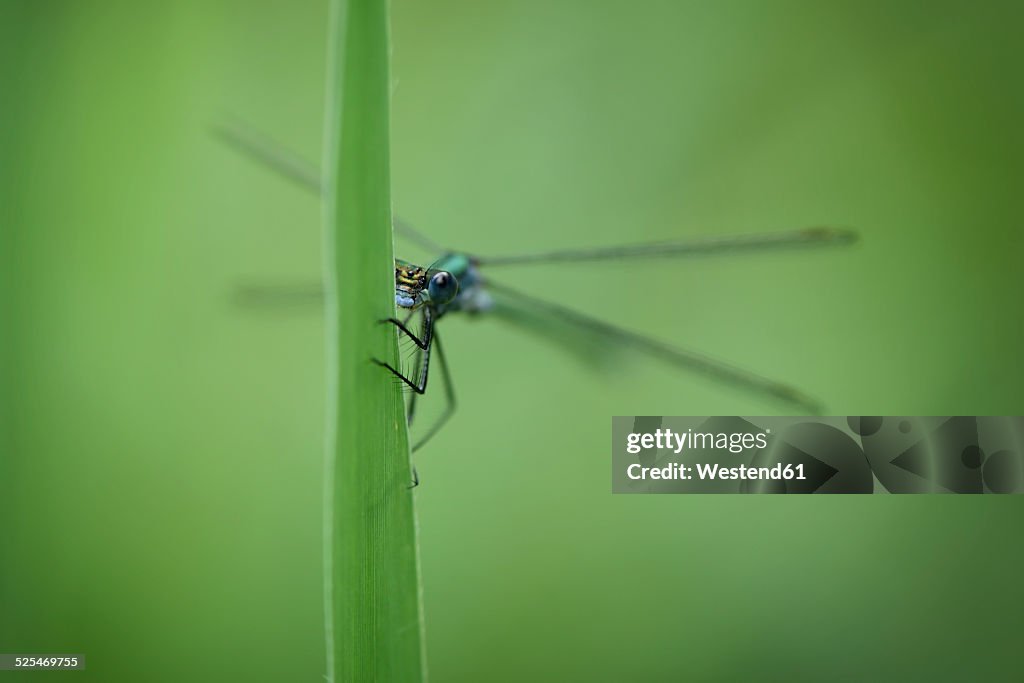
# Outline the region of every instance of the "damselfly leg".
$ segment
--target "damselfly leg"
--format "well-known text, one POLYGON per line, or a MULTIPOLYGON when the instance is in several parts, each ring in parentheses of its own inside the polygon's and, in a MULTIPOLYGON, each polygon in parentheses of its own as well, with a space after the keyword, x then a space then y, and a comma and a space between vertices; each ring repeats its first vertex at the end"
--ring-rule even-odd
MULTIPOLYGON (((446 404, 442 413, 430 428, 411 448, 414 452, 420 448, 436 434, 452 416, 456 407, 456 402, 453 383, 451 379, 449 368, 439 336, 435 331, 433 339, 437 354, 437 360, 445 390, 446 404)), ((415 393, 410 401, 409 414, 410 425, 414 414, 414 408, 413 403, 416 397, 415 393)))
POLYGON ((435 435, 450 418, 454 412, 456 404, 453 384, 441 341, 434 324, 434 319, 429 310, 424 310, 423 330, 419 336, 409 329, 408 323, 411 316, 406 317, 404 321, 393 318, 383 319, 381 323, 394 325, 404 336, 412 341, 420 350, 416 371, 412 379, 389 364, 376 358, 372 359, 374 363, 385 368, 413 391, 408 404, 407 419, 411 427, 416 413, 417 397, 425 393, 429 376, 430 364, 434 348, 437 353, 437 359, 445 389, 446 405, 441 415, 430 428, 412 447, 413 453, 420 448, 435 435))

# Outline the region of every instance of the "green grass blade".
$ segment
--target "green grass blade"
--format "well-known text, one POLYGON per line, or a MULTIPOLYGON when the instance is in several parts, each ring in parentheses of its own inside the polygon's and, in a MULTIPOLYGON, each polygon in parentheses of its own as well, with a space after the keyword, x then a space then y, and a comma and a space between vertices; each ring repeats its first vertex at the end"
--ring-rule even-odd
POLYGON ((325 279, 329 390, 327 416, 325 518, 325 603, 329 681, 422 681, 425 675, 416 537, 407 436, 402 395, 390 375, 370 362, 371 356, 395 362, 399 353, 394 328, 376 322, 394 314, 393 252, 389 192, 389 77, 388 16, 386 0, 331 0, 324 169, 325 279))

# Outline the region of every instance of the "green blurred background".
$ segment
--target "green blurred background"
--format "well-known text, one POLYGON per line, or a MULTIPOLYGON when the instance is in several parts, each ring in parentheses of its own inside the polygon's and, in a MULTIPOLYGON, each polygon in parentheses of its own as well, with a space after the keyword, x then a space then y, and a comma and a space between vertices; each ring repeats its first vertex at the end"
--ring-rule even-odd
MULTIPOLYGON (((318 681, 324 670, 320 569, 323 378, 322 320, 316 305, 256 309, 237 306, 231 295, 240 284, 315 282, 320 269, 317 200, 223 147, 208 132, 213 122, 238 118, 317 160, 322 127, 326 3, 187 1, 165 3, 3 0, 0 4, 0 419, 0 651, 75 651, 88 655, 88 672, 24 675, 25 680, 168 681, 193 680, 318 681)), ((1018 2, 393 1, 393 194, 396 211, 444 244, 487 254, 826 224, 856 226, 864 239, 855 249, 604 267, 534 267, 500 273, 509 284, 789 381, 823 399, 832 414, 1021 414, 1023 329, 1020 312, 1024 157, 1021 29, 1024 7, 1018 2)), ((611 496, 608 474, 610 415, 770 414, 780 407, 640 359, 605 372, 501 321, 450 320, 442 326, 460 400, 458 416, 416 459, 429 667, 433 681, 1013 680, 1020 677, 1021 497, 873 496, 869 497, 611 496)), ((399 244, 399 256, 426 257, 399 244)))

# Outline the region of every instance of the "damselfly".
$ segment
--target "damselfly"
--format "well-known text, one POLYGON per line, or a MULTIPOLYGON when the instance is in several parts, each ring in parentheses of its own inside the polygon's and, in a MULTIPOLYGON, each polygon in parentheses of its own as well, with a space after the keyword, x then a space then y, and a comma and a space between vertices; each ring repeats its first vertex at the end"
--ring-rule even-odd
MULTIPOLYGON (((455 395, 436 324, 444 317, 457 312, 476 314, 490 312, 496 304, 492 293, 524 307, 549 314, 566 323, 678 367, 705 374, 745 390, 779 400, 806 413, 820 413, 818 402, 791 386, 695 352, 677 348, 560 305, 528 295, 494 281, 486 271, 492 267, 534 264, 611 261, 705 255, 798 247, 847 245, 856 241, 857 233, 843 228, 819 227, 777 232, 589 249, 572 249, 511 256, 483 257, 443 248, 398 218, 394 222, 395 231, 410 241, 441 256, 427 267, 399 260, 395 260, 395 302, 404 317, 385 319, 420 350, 413 372, 407 373, 380 360, 373 359, 412 391, 406 412, 410 425, 415 415, 417 396, 426 392, 434 352, 445 385, 446 407, 438 419, 412 447, 416 451, 438 432, 455 410, 455 395), (413 324, 413 317, 418 315, 418 326, 413 324)), ((317 169, 308 162, 259 135, 239 127, 218 127, 217 134, 234 148, 303 187, 319 193, 322 184, 317 169)), ((280 296, 280 289, 262 288, 248 290, 248 296, 280 296)), ((319 294, 315 288, 291 292, 302 296, 319 294)))

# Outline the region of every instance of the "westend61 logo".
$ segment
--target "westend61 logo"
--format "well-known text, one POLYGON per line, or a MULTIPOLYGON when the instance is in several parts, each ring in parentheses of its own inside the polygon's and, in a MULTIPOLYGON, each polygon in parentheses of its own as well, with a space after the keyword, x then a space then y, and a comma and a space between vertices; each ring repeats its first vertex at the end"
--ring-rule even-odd
POLYGON ((725 433, 695 432, 691 429, 678 433, 670 429, 659 429, 651 433, 629 433, 627 439, 627 452, 636 455, 647 449, 672 450, 676 455, 685 449, 695 450, 702 449, 726 450, 735 454, 751 449, 766 449, 768 436, 770 429, 755 433, 725 433))

